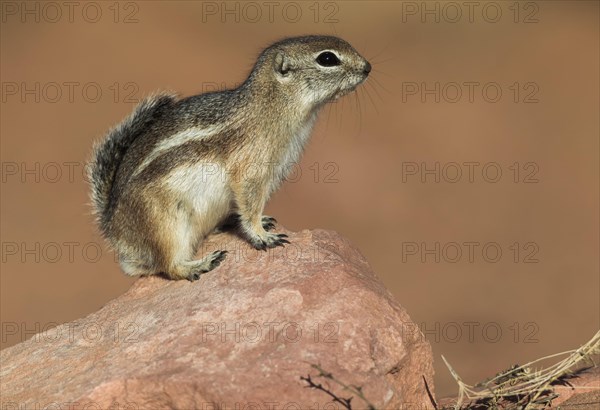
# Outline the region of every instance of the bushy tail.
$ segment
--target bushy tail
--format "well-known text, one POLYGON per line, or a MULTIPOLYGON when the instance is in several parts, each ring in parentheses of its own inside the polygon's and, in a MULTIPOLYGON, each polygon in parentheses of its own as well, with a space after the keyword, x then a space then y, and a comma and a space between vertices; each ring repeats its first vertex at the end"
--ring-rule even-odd
POLYGON ((88 176, 91 186, 91 194, 92 204, 102 232, 106 233, 110 213, 108 211, 109 201, 114 180, 120 164, 127 150, 136 138, 140 136, 163 108, 173 103, 176 97, 170 94, 160 94, 149 97, 142 101, 124 121, 110 130, 104 139, 95 144, 93 149, 92 158, 87 168, 88 176))

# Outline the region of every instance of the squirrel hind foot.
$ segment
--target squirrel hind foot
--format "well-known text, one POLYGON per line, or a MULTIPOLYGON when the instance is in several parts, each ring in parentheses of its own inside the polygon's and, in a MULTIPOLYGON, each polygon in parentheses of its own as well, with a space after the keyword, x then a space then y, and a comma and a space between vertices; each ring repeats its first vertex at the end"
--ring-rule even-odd
POLYGON ((209 272, 216 268, 226 258, 227 251, 221 250, 223 251, 216 251, 200 260, 195 260, 183 262, 175 266, 176 267, 166 273, 169 278, 178 280, 182 279, 186 279, 192 282, 198 280, 202 274, 209 272))
POLYGON ((163 270, 157 269, 138 259, 133 259, 121 256, 119 260, 122 269, 127 275, 136 277, 141 276, 160 275, 171 279, 178 280, 186 279, 192 282, 198 280, 202 274, 206 273, 216 268, 225 259, 227 252, 223 250, 214 252, 200 260, 194 260, 182 262, 176 265, 173 269, 163 270))

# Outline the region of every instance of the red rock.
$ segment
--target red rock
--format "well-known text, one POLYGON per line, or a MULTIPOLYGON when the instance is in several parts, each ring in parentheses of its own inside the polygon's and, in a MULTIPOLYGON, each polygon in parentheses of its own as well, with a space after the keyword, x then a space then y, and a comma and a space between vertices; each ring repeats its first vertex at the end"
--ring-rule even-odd
POLYGON ((579 374, 574 378, 568 380, 572 386, 554 386, 554 392, 559 396, 551 402, 553 406, 559 405, 565 409, 596 409, 600 408, 600 367, 595 367, 579 374))
MULTIPOLYGON (((246 243, 230 234, 220 234, 213 237, 203 250, 227 249, 229 253, 222 265, 196 282, 171 281, 158 277, 141 278, 124 294, 85 318, 64 324, 0 352, 2 364, 1 375, 2 409, 27 409, 54 404, 51 408, 94 409, 98 408, 139 409, 151 408, 204 409, 257 409, 338 408, 324 392, 309 388, 300 377, 309 375, 342 399, 354 395, 321 376, 310 364, 317 364, 345 384, 362 386, 365 397, 378 408, 397 408, 410 404, 431 407, 424 385, 423 376, 433 389, 433 371, 431 349, 407 314, 373 272, 360 252, 336 233, 321 230, 296 232, 287 232, 293 244, 264 252, 252 250, 246 243)), ((353 397, 353 408, 367 408, 360 398, 353 397)))

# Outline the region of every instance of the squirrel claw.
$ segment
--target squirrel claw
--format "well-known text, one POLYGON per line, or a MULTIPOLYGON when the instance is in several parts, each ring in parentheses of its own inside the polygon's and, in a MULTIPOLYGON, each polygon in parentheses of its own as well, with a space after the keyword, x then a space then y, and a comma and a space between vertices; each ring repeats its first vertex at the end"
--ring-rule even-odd
POLYGON ((251 242, 255 249, 265 251, 269 248, 282 247, 286 244, 290 244, 290 241, 284 238, 289 237, 285 234, 276 234, 268 233, 265 239, 259 239, 251 242))
POLYGON ((262 227, 267 231, 269 231, 275 228, 275 223, 276 225, 277 221, 275 218, 268 216, 263 216, 262 219, 262 227))
POLYGON ((192 268, 187 277, 188 280, 192 282, 196 281, 200 279, 201 275, 212 270, 218 266, 226 258, 227 251, 216 251, 201 261, 195 266, 192 268))

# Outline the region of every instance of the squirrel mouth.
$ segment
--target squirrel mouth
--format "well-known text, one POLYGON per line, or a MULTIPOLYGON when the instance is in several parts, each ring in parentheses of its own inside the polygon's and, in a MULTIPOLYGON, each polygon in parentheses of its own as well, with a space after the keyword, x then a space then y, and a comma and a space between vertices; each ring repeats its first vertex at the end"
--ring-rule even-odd
POLYGON ((339 89, 334 95, 332 99, 333 101, 337 100, 342 97, 356 90, 356 86, 351 86, 353 87, 343 89, 339 89))
POLYGON ((339 98, 344 96, 355 91, 359 85, 363 83, 367 78, 366 74, 365 76, 361 78, 357 81, 356 80, 352 81, 349 85, 345 85, 341 84, 339 85, 331 98, 331 101, 334 101, 339 99, 339 98))
POLYGON ((350 86, 346 88, 339 88, 336 92, 334 96, 334 100, 336 100, 352 92, 354 92, 360 83, 358 83, 350 86))

